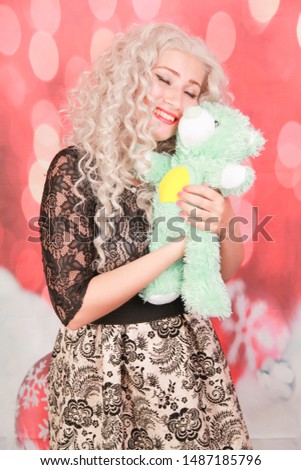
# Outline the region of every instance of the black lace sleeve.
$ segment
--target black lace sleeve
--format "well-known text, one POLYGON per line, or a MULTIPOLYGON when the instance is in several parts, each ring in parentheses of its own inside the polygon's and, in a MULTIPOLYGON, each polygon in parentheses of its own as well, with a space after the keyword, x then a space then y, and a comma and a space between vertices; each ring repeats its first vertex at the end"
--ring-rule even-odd
POLYGON ((75 205, 80 201, 74 192, 74 185, 79 176, 78 167, 78 152, 72 148, 68 148, 57 154, 51 163, 47 173, 41 205, 40 218, 39 220, 43 267, 50 296, 54 309, 63 324, 67 325, 82 305, 83 300, 89 281, 98 273, 92 269, 92 263, 96 256, 96 250, 93 243, 94 235, 94 222, 93 218, 96 208, 96 203, 91 190, 87 192, 86 203, 75 213, 75 205))

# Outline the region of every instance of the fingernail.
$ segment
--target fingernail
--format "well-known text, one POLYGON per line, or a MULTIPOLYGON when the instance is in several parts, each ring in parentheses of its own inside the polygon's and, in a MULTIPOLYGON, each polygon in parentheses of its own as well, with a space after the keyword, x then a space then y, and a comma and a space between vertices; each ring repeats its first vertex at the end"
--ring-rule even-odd
POLYGON ((188 189, 188 186, 185 186, 182 188, 184 191, 188 189))
POLYGON ((183 193, 182 192, 178 192, 177 195, 178 197, 182 197, 183 193))
POLYGON ((178 201, 177 199, 176 204, 180 206, 181 205, 181 201, 179 199, 178 201))
POLYGON ((181 217, 185 218, 186 214, 182 211, 180 211, 179 214, 181 217))

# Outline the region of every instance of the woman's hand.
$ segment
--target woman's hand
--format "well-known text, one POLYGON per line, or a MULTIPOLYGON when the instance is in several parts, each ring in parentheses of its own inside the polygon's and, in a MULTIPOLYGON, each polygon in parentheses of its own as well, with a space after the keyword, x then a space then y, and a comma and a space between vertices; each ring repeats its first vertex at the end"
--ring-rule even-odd
POLYGON ((235 224, 230 225, 230 220, 235 216, 229 199, 222 196, 218 191, 211 188, 205 184, 200 185, 192 185, 186 186, 178 195, 180 199, 176 202, 179 206, 181 215, 192 225, 201 230, 209 231, 220 236, 221 274, 224 281, 227 282, 236 272, 243 260, 244 256, 244 251, 239 227, 235 224))
POLYGON ((177 202, 180 210, 180 214, 192 225, 201 230, 209 231, 218 235, 220 235, 224 232, 228 232, 229 223, 234 214, 229 198, 223 197, 217 190, 213 189, 205 183, 201 185, 191 185, 187 186, 178 194, 179 198, 177 202))

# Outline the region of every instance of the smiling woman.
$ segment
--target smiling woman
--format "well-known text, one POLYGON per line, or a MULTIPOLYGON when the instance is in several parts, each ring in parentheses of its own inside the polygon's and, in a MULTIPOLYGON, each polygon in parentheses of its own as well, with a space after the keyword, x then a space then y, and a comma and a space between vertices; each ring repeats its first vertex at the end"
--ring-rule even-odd
MULTIPOLYGON (((100 56, 91 72, 83 74, 78 86, 70 92, 68 114, 73 126, 68 147, 57 154, 48 171, 42 200, 40 224, 45 276, 53 306, 62 323, 55 345, 49 373, 49 392, 48 399, 51 449, 247 449, 251 446, 227 364, 220 345, 210 322, 186 310, 180 298, 164 305, 154 305, 144 301, 136 294, 185 254, 185 238, 165 245, 149 254, 148 245, 153 187, 141 182, 139 170, 135 171, 136 163, 147 164, 149 150, 166 148, 170 154, 174 149, 174 136, 184 109, 203 100, 220 101, 226 98, 225 86, 226 80, 221 67, 202 41, 189 35, 172 24, 135 25, 125 33, 117 34, 110 49, 100 56)), ((212 188, 195 185, 186 195, 182 210, 187 213, 205 201, 210 216, 219 215, 216 231, 223 224, 227 225, 233 213, 230 203, 212 188)), ((221 253, 228 274, 236 270, 241 260, 241 248, 224 239, 221 253)), ((168 156, 159 154, 161 165, 168 156)))
POLYGON ((149 95, 150 97, 146 102, 152 109, 152 113, 156 120, 163 124, 154 128, 153 137, 159 141, 165 140, 174 135, 176 130, 178 121, 182 116, 185 107, 197 104, 206 74, 206 70, 204 65, 198 58, 191 54, 181 52, 175 49, 171 49, 166 51, 160 55, 156 65, 152 69, 154 74, 149 95))

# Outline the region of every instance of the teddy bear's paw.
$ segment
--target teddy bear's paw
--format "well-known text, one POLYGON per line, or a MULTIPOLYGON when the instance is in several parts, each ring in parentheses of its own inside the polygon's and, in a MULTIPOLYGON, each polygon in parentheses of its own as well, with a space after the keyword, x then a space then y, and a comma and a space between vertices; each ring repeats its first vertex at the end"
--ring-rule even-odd
POLYGON ((223 171, 221 179, 221 186, 226 189, 231 189, 239 186, 245 181, 246 177, 246 167, 240 165, 234 164, 230 164, 226 166, 226 167, 223 171))
POLYGON ((156 305, 160 305, 172 302, 173 301, 177 298, 178 298, 180 294, 178 293, 170 293, 168 294, 158 294, 149 296, 147 299, 148 302, 156 305))

